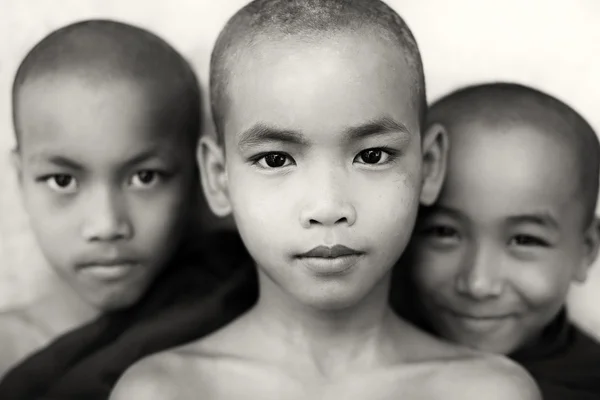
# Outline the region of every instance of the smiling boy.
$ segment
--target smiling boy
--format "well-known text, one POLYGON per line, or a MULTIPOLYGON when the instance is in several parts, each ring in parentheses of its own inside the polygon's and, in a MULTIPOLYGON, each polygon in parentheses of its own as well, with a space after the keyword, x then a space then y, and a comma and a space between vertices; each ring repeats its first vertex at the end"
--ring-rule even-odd
POLYGON ((537 381, 545 399, 600 399, 600 344, 568 321, 565 303, 570 284, 584 282, 597 254, 600 243, 600 224, 595 216, 600 158, 600 146, 594 130, 576 111, 558 99, 530 87, 507 83, 490 83, 463 88, 446 96, 432 105, 429 119, 432 124, 442 123, 447 127, 451 143, 446 181, 438 201, 421 213, 411 245, 413 276, 419 306, 416 312, 425 319, 424 324, 441 337, 481 351, 508 355, 527 369, 537 381))

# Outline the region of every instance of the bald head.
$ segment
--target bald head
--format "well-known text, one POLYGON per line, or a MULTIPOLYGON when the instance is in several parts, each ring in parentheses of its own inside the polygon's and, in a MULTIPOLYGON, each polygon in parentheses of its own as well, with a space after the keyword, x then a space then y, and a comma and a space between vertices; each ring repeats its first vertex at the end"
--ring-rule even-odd
POLYGON ((124 80, 138 85, 146 90, 148 95, 162 102, 160 108, 171 119, 180 123, 191 139, 196 140, 200 127, 200 96, 198 83, 195 75, 189 64, 178 52, 162 39, 146 30, 128 24, 107 20, 87 20, 63 27, 51 33, 40 41, 26 56, 19 67, 14 80, 12 93, 13 117, 18 144, 20 142, 21 130, 19 121, 20 107, 27 106, 20 101, 20 96, 25 86, 32 82, 43 80, 55 80, 65 76, 71 79, 80 79, 86 83, 101 85, 111 83, 118 83, 124 80))
MULTIPOLYGON (((462 88, 443 97, 431 105, 427 116, 429 124, 442 123, 448 131, 452 149, 452 136, 474 131, 463 128, 474 123, 495 128, 490 131, 508 134, 512 128, 525 126, 534 128, 536 132, 542 132, 550 138, 557 140, 569 150, 577 164, 578 176, 573 178, 578 180, 586 213, 586 220, 591 221, 595 211, 598 195, 600 160, 600 145, 595 132, 586 120, 573 109, 558 99, 540 91, 523 85, 507 83, 491 83, 462 88)), ((481 135, 488 131, 481 129, 481 135)), ((550 162, 559 162, 559 160, 550 160, 550 162)))
POLYGON ((219 138, 221 138, 228 105, 227 87, 232 77, 234 65, 241 62, 246 51, 261 43, 271 43, 290 38, 297 38, 308 41, 316 41, 339 34, 360 32, 374 35, 393 44, 406 59, 414 85, 412 95, 423 124, 426 108, 425 83, 421 58, 416 42, 410 30, 400 16, 382 1, 376 0, 255 0, 237 12, 228 22, 220 34, 212 52, 210 76, 210 88, 212 113, 219 138))

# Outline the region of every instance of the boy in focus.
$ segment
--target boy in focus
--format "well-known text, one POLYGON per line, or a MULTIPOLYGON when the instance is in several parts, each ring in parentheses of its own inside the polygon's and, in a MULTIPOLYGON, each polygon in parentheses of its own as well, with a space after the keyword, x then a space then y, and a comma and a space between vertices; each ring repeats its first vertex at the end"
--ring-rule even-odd
POLYGON ((379 0, 358 1, 314 0, 305 1, 257 0, 244 7, 230 19, 218 38, 211 59, 211 97, 218 138, 203 137, 199 152, 203 186, 213 212, 222 216, 232 213, 242 238, 258 269, 260 293, 256 306, 216 334, 185 347, 143 360, 127 372, 114 391, 112 399, 387 399, 391 398, 448 399, 480 399, 483 391, 487 399, 538 399, 537 389, 520 368, 501 358, 482 356, 437 341, 395 316, 387 304, 391 269, 403 251, 411 234, 419 202, 431 205, 439 193, 444 173, 446 137, 438 125, 422 131, 426 101, 423 70, 416 42, 401 17, 379 0))

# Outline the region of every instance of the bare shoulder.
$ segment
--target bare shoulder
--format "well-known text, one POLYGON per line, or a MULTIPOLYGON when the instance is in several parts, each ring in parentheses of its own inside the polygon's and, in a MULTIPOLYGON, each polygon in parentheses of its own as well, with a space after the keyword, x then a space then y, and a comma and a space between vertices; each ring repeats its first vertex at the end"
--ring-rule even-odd
POLYGON ((111 396, 111 400, 139 398, 151 400, 157 399, 166 400, 173 399, 182 400, 224 398, 222 393, 230 393, 233 388, 230 381, 239 378, 237 382, 250 379, 249 377, 255 370, 251 366, 252 353, 248 353, 248 349, 254 349, 240 332, 244 330, 245 321, 233 321, 233 323, 208 336, 194 342, 145 358, 126 371, 117 384, 111 396))
POLYGON ((208 337, 146 357, 129 368, 117 383, 111 395, 111 400, 137 399, 154 400, 210 398, 211 385, 214 368, 210 368, 214 360, 219 358, 223 333, 219 331, 208 337))
POLYGON ((491 400, 541 400, 541 395, 537 386, 532 377, 521 367, 507 358, 502 356, 480 354, 467 359, 460 363, 460 367, 450 369, 448 374, 444 377, 442 386, 452 385, 460 395, 460 400, 481 399, 482 394, 485 394, 485 398, 491 400))
POLYGON ((153 355, 143 359, 129 368, 119 380, 112 393, 110 400, 132 399, 159 400, 198 398, 207 398, 208 387, 203 382, 202 374, 198 374, 197 367, 201 357, 192 357, 179 349, 175 349, 153 355))
POLYGON ((42 333, 29 316, 26 308, 5 311, 0 314, 0 377, 5 375, 6 372, 26 357, 46 344, 48 339, 42 333))
POLYGON ((542 398, 533 379, 522 367, 503 356, 481 353, 432 336, 409 325, 404 327, 405 336, 410 342, 412 351, 410 360, 416 365, 421 367, 425 374, 427 382, 440 398, 453 399, 454 393, 457 399, 465 400, 485 398, 491 400, 537 400, 542 398), (486 397, 481 397, 484 392, 486 397))

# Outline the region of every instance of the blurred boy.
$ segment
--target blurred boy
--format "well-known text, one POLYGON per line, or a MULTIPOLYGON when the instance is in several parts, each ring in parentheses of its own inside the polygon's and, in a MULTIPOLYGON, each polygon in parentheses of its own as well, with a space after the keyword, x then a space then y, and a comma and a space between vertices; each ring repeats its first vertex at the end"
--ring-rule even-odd
POLYGON ((507 355, 524 366, 533 376, 542 390, 544 399, 600 399, 600 345, 569 322, 564 302, 571 283, 583 283, 598 251, 599 225, 595 213, 598 192, 599 146, 597 137, 588 123, 570 107, 555 98, 531 88, 515 84, 494 83, 474 86, 459 90, 441 99, 432 106, 428 117, 431 124, 443 124, 449 132, 450 146, 447 177, 436 205, 422 209, 412 246, 412 269, 417 298, 421 306, 416 311, 425 317, 424 325, 444 338, 478 350, 507 355))
MULTIPOLYGON (((48 294, 25 306, 0 315, 0 375, 25 359, 0 384, 0 398, 105 398, 121 372, 131 363, 147 354, 197 338, 224 323, 218 300, 231 287, 218 288, 224 278, 216 276, 203 265, 192 267, 185 256, 183 242, 189 226, 198 182, 195 154, 200 126, 200 97, 197 79, 185 59, 166 42, 146 30, 114 21, 94 20, 80 22, 58 29, 39 42, 26 56, 16 74, 13 91, 13 109, 17 146, 13 155, 26 210, 41 251, 56 274, 48 294)), ((193 262, 204 264, 202 257, 193 262)))

